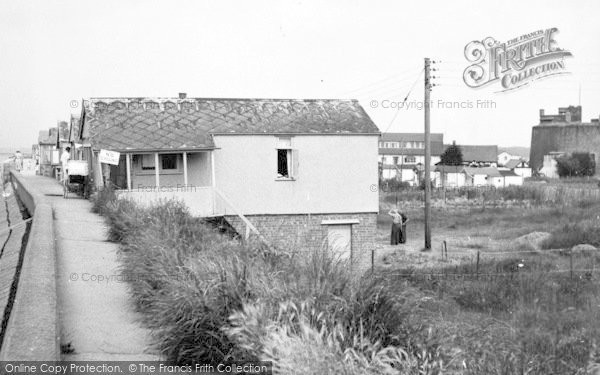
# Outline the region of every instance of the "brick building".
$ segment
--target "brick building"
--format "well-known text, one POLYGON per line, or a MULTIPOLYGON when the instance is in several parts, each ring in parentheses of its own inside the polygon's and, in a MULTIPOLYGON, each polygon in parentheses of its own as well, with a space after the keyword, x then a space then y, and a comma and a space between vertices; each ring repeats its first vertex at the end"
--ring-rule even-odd
POLYGON ((582 110, 581 106, 570 106, 568 107, 561 107, 558 114, 550 115, 545 114, 544 110, 540 108, 540 121, 538 125, 532 127, 532 131, 530 157, 530 166, 533 172, 541 172, 545 158, 548 165, 548 158, 566 153, 581 152, 588 152, 593 154, 597 166, 600 166, 600 117, 593 119, 589 122, 582 122, 582 110))

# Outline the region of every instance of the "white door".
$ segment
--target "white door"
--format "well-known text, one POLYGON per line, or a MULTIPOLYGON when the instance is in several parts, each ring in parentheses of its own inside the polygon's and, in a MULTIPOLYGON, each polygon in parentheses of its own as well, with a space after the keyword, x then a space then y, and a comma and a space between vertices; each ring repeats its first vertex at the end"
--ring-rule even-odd
POLYGON ((350 259, 351 253, 351 225, 328 225, 328 245, 329 249, 334 256, 338 259, 347 260, 345 259, 350 259))

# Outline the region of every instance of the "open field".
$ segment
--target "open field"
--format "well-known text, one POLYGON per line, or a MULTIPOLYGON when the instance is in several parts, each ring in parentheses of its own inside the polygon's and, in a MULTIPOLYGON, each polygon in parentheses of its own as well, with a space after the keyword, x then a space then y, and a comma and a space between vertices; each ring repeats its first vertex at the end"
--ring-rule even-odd
POLYGON ((575 244, 600 245, 600 202, 574 202, 570 204, 513 205, 509 207, 496 207, 474 203, 469 207, 432 209, 432 251, 423 253, 424 239, 423 210, 407 205, 406 214, 411 220, 408 225, 408 243, 395 246, 388 245, 391 218, 385 214, 391 205, 383 195, 378 223, 378 246, 375 273, 384 278, 401 294, 407 289, 418 288, 422 302, 414 318, 433 331, 441 346, 460 348, 470 360, 482 354, 488 360, 470 362, 464 373, 497 373, 570 374, 597 373, 600 311, 600 251, 568 252, 575 244), (534 246, 518 237, 541 232, 550 234, 534 246), (440 250, 445 240, 448 257, 443 258, 440 250))

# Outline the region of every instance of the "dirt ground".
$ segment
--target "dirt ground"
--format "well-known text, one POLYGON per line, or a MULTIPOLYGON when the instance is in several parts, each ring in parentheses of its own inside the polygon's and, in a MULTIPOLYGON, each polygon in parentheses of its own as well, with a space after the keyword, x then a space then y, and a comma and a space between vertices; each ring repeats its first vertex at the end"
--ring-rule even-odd
POLYGON ((474 262, 479 251, 481 257, 486 259, 510 256, 507 252, 524 250, 515 243, 516 238, 534 232, 552 232, 554 228, 563 225, 577 215, 582 208, 546 207, 528 208, 522 207, 482 209, 478 207, 457 211, 438 209, 432 210, 431 240, 431 251, 424 251, 424 216, 422 208, 405 211, 410 220, 407 224, 407 243, 397 245, 390 245, 391 218, 387 215, 388 207, 381 207, 378 222, 377 242, 375 257, 375 266, 384 268, 425 267, 447 266, 462 263, 474 262), (447 252, 447 260, 442 258, 441 251, 445 241, 447 252))

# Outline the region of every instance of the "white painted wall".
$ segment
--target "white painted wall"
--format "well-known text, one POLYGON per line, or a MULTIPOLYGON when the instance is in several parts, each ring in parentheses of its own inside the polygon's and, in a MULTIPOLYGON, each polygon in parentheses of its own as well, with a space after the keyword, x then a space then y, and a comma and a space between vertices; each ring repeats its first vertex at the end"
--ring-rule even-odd
POLYGON ((460 172, 458 173, 447 173, 443 174, 443 176, 441 172, 436 172, 435 179, 435 183, 436 187, 443 187, 441 186, 450 187, 460 187, 465 186, 466 182, 466 178, 465 174, 460 172), (442 182, 442 178, 445 180, 442 182))
POLYGON ((300 135, 292 137, 292 148, 298 150, 299 166, 297 179, 292 181, 277 181, 277 148, 278 137, 271 135, 214 135, 215 147, 215 161, 216 187, 226 195, 242 214, 340 213, 378 212, 378 135, 300 135))
MULTIPOLYGON (((425 160, 425 156, 415 155, 380 155, 379 160, 385 164, 393 165, 394 157, 398 157, 398 165, 415 165, 419 163, 424 164, 425 160), (412 157, 416 158, 414 162, 406 162, 404 158, 412 158, 412 157)), ((435 156, 431 155, 431 165, 433 166, 441 161, 440 156, 435 156)))
POLYGON ((515 168, 514 171, 516 174, 524 178, 527 178, 532 176, 532 173, 531 168, 515 168))
POLYGON ((521 186, 523 183, 523 177, 521 176, 507 176, 505 177, 504 178, 504 182, 503 186, 512 186, 510 185, 517 186, 521 186))

